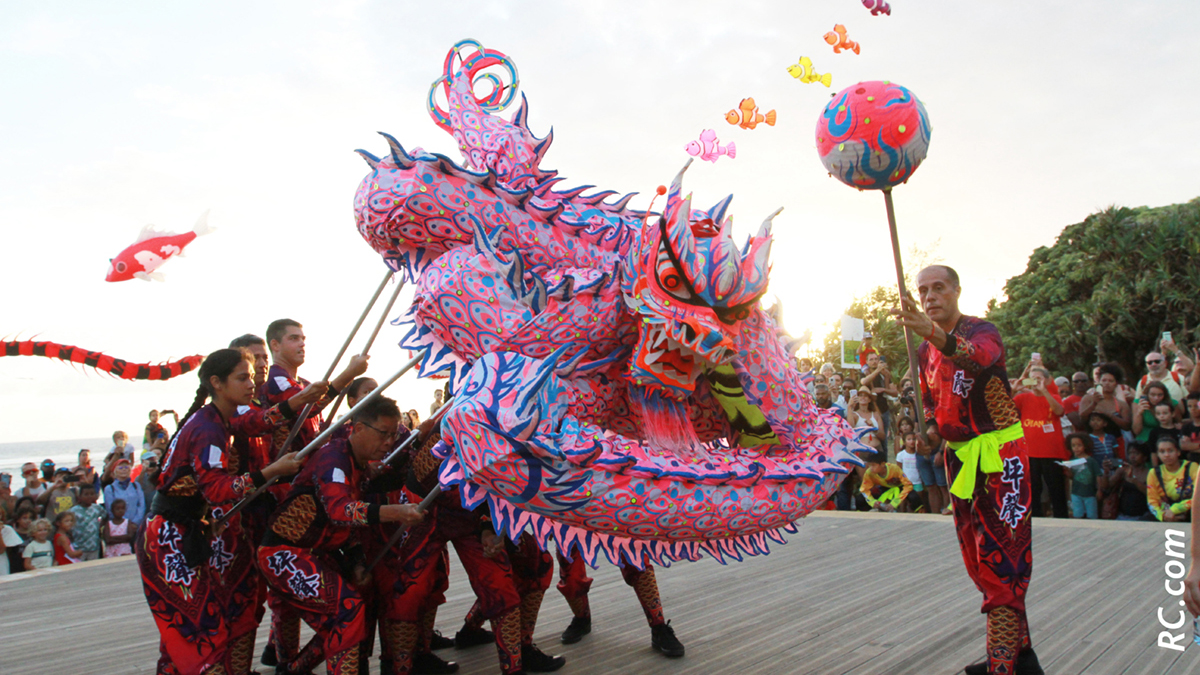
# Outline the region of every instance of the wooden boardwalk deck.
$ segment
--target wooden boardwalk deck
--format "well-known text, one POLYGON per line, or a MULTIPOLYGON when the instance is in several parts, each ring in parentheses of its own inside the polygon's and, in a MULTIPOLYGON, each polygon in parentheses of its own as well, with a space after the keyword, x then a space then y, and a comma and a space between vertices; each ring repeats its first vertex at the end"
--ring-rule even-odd
MULTIPOLYGON (((649 648, 649 633, 635 598, 613 566, 606 564, 592 574, 593 633, 576 645, 561 646, 558 635, 570 620, 569 608, 553 588, 547 593, 535 639, 545 651, 568 657, 562 674, 623 673, 680 675, 752 673, 834 675, 951 674, 982 656, 984 621, 978 610, 980 598, 963 569, 949 517, 820 513, 808 518, 786 546, 776 547, 770 556, 724 566, 708 560, 657 571, 666 614, 689 651, 684 659, 667 661, 649 648)), ((1047 672, 1057 675, 1168 675, 1200 672, 1200 646, 1179 652, 1157 647, 1159 606, 1169 618, 1177 615, 1178 601, 1165 592, 1163 524, 1035 520, 1035 567, 1029 595, 1029 614, 1036 648, 1047 672)), ((15 675, 74 672, 96 675, 153 673, 158 641, 132 558, 81 564, 46 574, 0 577, 0 675, 15 675)), ((455 558, 448 598, 437 619, 442 632, 452 636, 474 597, 455 558)), ((495 649, 486 646, 440 654, 460 662, 462 673, 497 673, 495 649)))

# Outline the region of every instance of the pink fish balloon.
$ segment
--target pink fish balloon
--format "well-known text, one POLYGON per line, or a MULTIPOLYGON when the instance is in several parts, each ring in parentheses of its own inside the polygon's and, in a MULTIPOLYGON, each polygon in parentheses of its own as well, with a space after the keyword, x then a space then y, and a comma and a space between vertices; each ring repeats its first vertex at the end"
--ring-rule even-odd
POLYGON ((891 15, 891 8, 889 3, 884 0, 862 0, 862 5, 871 11, 872 16, 881 14, 891 15))
POLYGON ((689 143, 685 148, 688 154, 706 161, 715 163, 720 156, 724 155, 732 159, 736 157, 736 147, 734 141, 722 146, 714 130, 707 129, 702 131, 698 139, 689 143))
POLYGON ((135 278, 147 281, 155 280, 164 281, 164 275, 156 270, 174 255, 182 255, 183 249, 198 237, 214 231, 207 223, 207 210, 198 220, 192 231, 181 234, 156 231, 152 225, 147 225, 139 235, 137 241, 119 253, 115 258, 111 259, 106 281, 117 282, 135 278))

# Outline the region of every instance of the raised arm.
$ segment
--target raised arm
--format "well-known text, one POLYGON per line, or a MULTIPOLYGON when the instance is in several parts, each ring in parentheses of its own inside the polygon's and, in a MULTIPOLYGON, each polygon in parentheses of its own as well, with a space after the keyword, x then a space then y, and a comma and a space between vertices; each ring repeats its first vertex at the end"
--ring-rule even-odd
POLYGON ((1158 521, 1162 521, 1164 511, 1167 507, 1165 505, 1165 494, 1161 485, 1155 473, 1151 472, 1147 477, 1147 500, 1149 508, 1158 521))

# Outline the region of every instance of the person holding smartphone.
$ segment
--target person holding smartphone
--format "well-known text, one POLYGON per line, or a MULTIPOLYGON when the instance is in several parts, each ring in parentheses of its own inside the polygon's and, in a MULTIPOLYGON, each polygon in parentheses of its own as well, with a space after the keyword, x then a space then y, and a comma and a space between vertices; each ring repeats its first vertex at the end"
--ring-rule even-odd
POLYGON ((1020 379, 1013 391, 1013 400, 1019 412, 1027 446, 1031 473, 1032 505, 1032 516, 1042 517, 1041 498, 1044 483, 1049 492, 1054 518, 1068 518, 1067 496, 1062 468, 1057 462, 1071 459, 1064 441, 1061 420, 1064 409, 1061 398, 1048 390, 1047 384, 1051 376, 1047 370, 1032 361, 1027 369, 1029 377, 1020 379))
POLYGON ((58 514, 70 510, 76 503, 76 487, 79 481, 79 477, 66 467, 61 467, 55 470, 54 479, 49 490, 43 493, 36 502, 44 507, 43 517, 53 522, 58 514))

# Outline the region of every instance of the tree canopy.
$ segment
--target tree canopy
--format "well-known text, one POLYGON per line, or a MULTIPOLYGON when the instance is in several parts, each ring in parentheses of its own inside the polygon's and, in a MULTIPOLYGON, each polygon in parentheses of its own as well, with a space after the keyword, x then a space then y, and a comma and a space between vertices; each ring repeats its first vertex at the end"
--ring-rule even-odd
MULTIPOLYGON (((889 314, 889 310, 899 308, 899 291, 895 285, 885 285, 876 287, 864 295, 857 296, 845 310, 843 314, 864 320, 864 330, 872 334, 874 349, 886 358, 890 371, 897 380, 908 372, 908 359, 903 331, 889 314)), ((943 262, 936 252, 940 244, 940 239, 930 244, 929 248, 911 247, 904 257, 906 283, 909 293, 915 295, 915 274, 926 266, 943 262)), ((826 334, 824 343, 813 356, 816 361, 833 364, 840 369, 841 351, 840 316, 826 334)), ((919 345, 921 339, 914 337, 919 345)))
POLYGON ((1006 301, 989 303, 987 318, 996 324, 1004 340, 1010 362, 1023 364, 1031 352, 1038 352, 1056 375, 1078 370, 1090 373, 1094 361, 1115 361, 1123 366, 1130 378, 1143 371, 1142 357, 1157 348, 1162 331, 1171 331, 1175 343, 1190 350, 1200 335, 1200 264, 1200 197, 1187 203, 1154 208, 1111 207, 1064 229, 1052 247, 1039 247, 1031 255, 1025 272, 1008 280, 1005 287, 1006 301))

